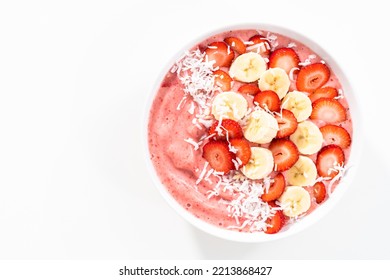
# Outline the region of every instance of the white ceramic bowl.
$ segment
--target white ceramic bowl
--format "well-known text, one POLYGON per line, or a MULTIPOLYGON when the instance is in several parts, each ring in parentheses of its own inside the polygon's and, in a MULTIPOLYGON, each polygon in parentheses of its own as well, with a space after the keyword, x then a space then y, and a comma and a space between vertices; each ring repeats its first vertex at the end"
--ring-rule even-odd
POLYGON ((360 141, 361 137, 360 126, 360 114, 357 101, 347 77, 338 64, 325 50, 316 43, 307 37, 294 31, 290 30, 286 28, 267 24, 246 24, 230 26, 210 32, 201 37, 197 38, 182 49, 178 51, 177 55, 166 65, 157 81, 149 98, 145 114, 145 127, 144 134, 147 159, 147 165, 154 183, 157 188, 168 203, 172 207, 186 220, 196 227, 212 235, 229 240, 243 242, 265 242, 279 239, 296 234, 318 221, 330 211, 335 206, 351 184, 357 170, 356 166, 360 156, 361 145, 360 141), (238 29, 252 29, 265 30, 281 34, 296 39, 309 47, 323 58, 335 73, 344 89, 344 94, 348 101, 353 124, 353 131, 351 152, 348 164, 350 168, 328 200, 300 221, 291 225, 287 230, 275 234, 251 233, 237 232, 217 227, 197 218, 181 206, 169 193, 166 188, 161 182, 151 162, 148 144, 148 132, 149 112, 154 98, 166 73, 170 70, 172 66, 183 53, 198 43, 211 36, 229 30, 236 30, 238 29))

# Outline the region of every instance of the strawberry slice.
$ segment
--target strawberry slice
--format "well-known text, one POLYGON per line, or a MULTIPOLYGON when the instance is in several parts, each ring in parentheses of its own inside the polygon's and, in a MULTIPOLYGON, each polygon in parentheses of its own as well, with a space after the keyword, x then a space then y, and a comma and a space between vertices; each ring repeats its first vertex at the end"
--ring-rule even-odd
POLYGON ((338 173, 338 171, 334 170, 333 169, 335 165, 343 165, 345 161, 345 157, 343 151, 339 146, 332 144, 331 145, 325 146, 318 152, 316 163, 317 170, 319 175, 323 177, 327 177, 334 178, 338 173))
POLYGON ((334 144, 339 146, 343 149, 344 149, 350 146, 351 142, 351 138, 347 130, 340 126, 329 124, 320 128, 320 130, 323 136, 325 145, 327 145, 334 144))
POLYGON ((277 199, 281 196, 285 189, 285 180, 284 176, 280 173, 278 173, 274 178, 274 182, 270 187, 267 193, 264 193, 261 197, 262 200, 266 202, 268 202, 273 201, 277 199))
POLYGON ((338 92, 336 88, 332 87, 322 87, 324 88, 320 88, 314 91, 309 97, 312 103, 321 98, 330 98, 332 99, 338 96, 338 92))
POLYGON ((298 161, 299 157, 299 152, 295 144, 291 141, 287 139, 274 139, 271 143, 269 147, 269 149, 272 153, 274 158, 275 166, 275 171, 284 171, 289 169, 290 168, 298 161))
POLYGON ((323 202, 326 196, 326 190, 325 186, 323 182, 318 182, 314 184, 313 189, 313 193, 315 200, 316 198, 316 203, 319 204, 323 202))
POLYGON ((297 54, 293 49, 289 48, 281 48, 276 50, 270 55, 269 62, 269 68, 277 68, 275 67, 281 68, 285 70, 287 74, 289 74, 292 68, 298 67, 300 62, 299 56, 297 54))
POLYGON ((243 84, 238 90, 238 92, 244 94, 255 95, 260 92, 260 90, 257 85, 253 84, 243 84))
POLYGON ((234 169, 234 165, 232 160, 235 158, 234 153, 230 152, 228 144, 226 141, 210 141, 204 145, 203 150, 203 158, 205 158, 213 169, 219 172, 224 172, 225 174, 234 169))
POLYGON ((229 67, 232 62, 234 58, 234 52, 223 42, 214 42, 210 44, 209 44, 205 52, 209 62, 210 61, 214 60, 215 61, 213 65, 215 67, 229 67))
POLYGON ((246 47, 242 40, 236 37, 228 37, 224 39, 224 42, 230 46, 230 48, 237 52, 239 55, 245 53, 246 51, 246 47))
POLYGON ((214 122, 214 124, 210 127, 209 131, 209 135, 215 134, 215 139, 222 140, 226 140, 228 134, 228 139, 241 138, 243 137, 243 132, 241 126, 236 121, 229 119, 223 119, 220 126, 217 125, 219 125, 219 121, 214 122))
POLYGON ((317 100, 312 104, 313 109, 310 118, 316 120, 320 120, 324 121, 328 123, 337 123, 345 121, 347 116, 346 115, 346 111, 344 107, 337 100, 328 98, 321 98, 317 100))
POLYGON ((249 40, 249 42, 252 42, 253 44, 248 45, 247 50, 255 52, 268 56, 270 52, 271 47, 269 42, 267 39, 260 35, 253 35, 249 40))
POLYGON ((271 90, 266 90, 256 94, 253 101, 256 106, 256 102, 260 107, 265 108, 266 108, 271 111, 280 111, 281 101, 278 96, 275 92, 271 90))
POLYGON ((219 86, 220 87, 222 91, 228 91, 232 88, 232 84, 233 80, 229 75, 229 74, 222 70, 217 70, 213 73, 215 78, 214 81, 215 85, 219 86))
POLYGON ((246 165, 249 161, 251 156, 251 147, 248 141, 243 138, 235 138, 230 141, 230 143, 236 150, 237 148, 236 157, 237 158, 239 158, 242 164, 240 165, 242 166, 246 165))
POLYGON ((280 231, 283 226, 285 222, 285 217, 281 210, 277 210, 274 216, 267 219, 266 222, 269 226, 264 232, 268 234, 274 234, 280 231))
POLYGON ((281 115, 275 115, 275 117, 278 123, 279 129, 277 133, 276 138, 282 138, 287 137, 294 133, 296 131, 298 123, 296 118, 292 112, 288 110, 284 109, 281 111, 281 115))
POLYGON ((296 85, 298 90, 310 93, 314 92, 317 89, 321 87, 329 80, 330 76, 330 70, 325 64, 321 63, 315 63, 302 67, 297 76, 296 85))

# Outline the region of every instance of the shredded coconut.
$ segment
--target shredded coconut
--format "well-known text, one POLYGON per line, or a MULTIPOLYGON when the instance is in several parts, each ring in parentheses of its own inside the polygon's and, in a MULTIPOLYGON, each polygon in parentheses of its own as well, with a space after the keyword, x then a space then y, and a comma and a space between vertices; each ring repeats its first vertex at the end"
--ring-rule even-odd
POLYGON ((332 192, 332 188, 335 182, 336 182, 346 175, 346 173, 350 167, 345 167, 344 164, 345 163, 339 164, 336 162, 335 162, 333 167, 329 169, 328 173, 330 174, 332 171, 337 172, 338 172, 336 176, 331 180, 328 186, 327 191, 327 192, 329 196, 332 192))
POLYGON ((294 72, 300 69, 297 67, 293 67, 289 72, 289 77, 291 81, 295 81, 294 76, 294 72))
POLYGON ((191 138, 186 138, 188 139, 184 139, 184 141, 194 146, 194 150, 198 150, 199 148, 199 143, 195 141, 191 138))
POLYGON ((296 47, 297 45, 296 46, 295 42, 290 42, 287 47, 290 48, 296 47))
POLYGON ((198 49, 190 52, 186 52, 184 57, 175 64, 171 71, 175 69, 180 81, 184 87, 184 96, 178 107, 179 111, 183 102, 185 102, 189 94, 193 99, 193 101, 203 109, 208 107, 213 95, 214 89, 214 80, 213 71, 217 70, 213 66, 213 61, 208 61, 206 55, 198 49))
POLYGON ((310 54, 305 60, 305 61, 299 63, 298 65, 303 66, 305 66, 310 65, 312 60, 316 58, 316 55, 312 54, 310 54))

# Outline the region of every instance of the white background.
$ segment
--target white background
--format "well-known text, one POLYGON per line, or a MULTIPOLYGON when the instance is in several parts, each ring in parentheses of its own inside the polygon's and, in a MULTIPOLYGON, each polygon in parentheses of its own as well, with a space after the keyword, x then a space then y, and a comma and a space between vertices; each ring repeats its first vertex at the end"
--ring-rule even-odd
POLYGON ((281 259, 390 259, 390 241, 389 209, 390 185, 388 179, 390 172, 388 140, 390 63, 388 28, 390 21, 384 1, 250 1, 131 1, 0 1, 0 259, 281 259), (298 235, 274 242, 258 244, 242 244, 221 240, 195 229, 174 212, 152 184, 145 162, 143 126, 147 99, 163 67, 185 45, 206 32, 229 25, 249 22, 269 23, 287 27, 312 38, 335 58, 347 74, 360 102, 364 129, 362 159, 354 183, 335 209, 318 223, 298 235))

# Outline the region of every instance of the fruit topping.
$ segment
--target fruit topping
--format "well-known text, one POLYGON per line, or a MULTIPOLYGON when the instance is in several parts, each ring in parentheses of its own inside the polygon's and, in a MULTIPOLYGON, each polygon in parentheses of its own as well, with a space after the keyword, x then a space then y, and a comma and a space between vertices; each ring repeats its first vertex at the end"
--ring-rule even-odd
POLYGON ((323 136, 326 145, 334 144, 339 146, 344 149, 350 146, 351 142, 351 138, 348 132, 343 127, 335 125, 329 124, 320 128, 320 130, 323 136))
POLYGON ((269 90, 271 90, 277 93, 280 99, 281 99, 286 96, 290 86, 290 81, 289 77, 285 71, 283 69, 279 68, 270 68, 262 73, 258 82, 259 89, 262 91, 269 90))
POLYGON ((246 51, 246 47, 243 41, 240 39, 236 37, 228 37, 224 39, 224 42, 229 45, 232 50, 236 51, 239 55, 245 53, 246 51))
POLYGON ((275 166, 275 170, 278 171, 284 171, 290 168, 298 161, 299 157, 299 152, 295 144, 291 141, 287 139, 274 139, 271 143, 269 147, 269 149, 272 153, 274 158, 275 166))
POLYGON ((312 108, 313 106, 312 112, 310 118, 314 120, 321 120, 327 123, 337 123, 342 122, 346 120, 346 111, 344 107, 337 100, 328 98, 320 98, 313 103, 312 108))
POLYGON ((285 222, 285 217, 282 212, 281 210, 277 210, 274 216, 267 219, 266 223, 269 225, 265 231, 264 232, 268 234, 274 234, 280 231, 283 226, 285 222))
POLYGON ((267 39, 260 35, 254 35, 248 40, 253 44, 249 44, 247 48, 247 50, 259 53, 259 54, 268 56, 270 52, 271 47, 270 44, 267 39))
POLYGON ((300 60, 297 54, 293 49, 289 48, 280 48, 271 53, 269 60, 269 67, 272 68, 277 68, 275 67, 281 68, 286 71, 287 74, 289 74, 292 68, 297 68, 299 64, 300 60))
POLYGON ((243 136, 243 132, 241 127, 236 121, 229 119, 225 119, 220 123, 219 121, 215 121, 213 125, 210 127, 209 131, 209 135, 215 135, 214 138, 220 140, 224 140, 238 138, 242 138, 243 136))
POLYGON ((277 199, 281 196, 285 189, 285 187, 286 185, 284 176, 280 173, 279 173, 274 177, 274 181, 272 184, 269 188, 269 190, 262 195, 261 198, 263 201, 268 202, 273 201, 277 199))
POLYGON ((213 60, 215 61, 213 65, 215 67, 229 67, 231 64, 234 58, 234 52, 223 42, 214 42, 209 45, 205 51, 208 61, 212 61, 213 60))
POLYGON ((310 93, 314 92, 317 89, 321 87, 329 80, 330 76, 330 70, 325 64, 321 63, 315 63, 302 67, 297 76, 296 84, 298 90, 310 93))
POLYGON ((326 190, 325 186, 323 182, 318 182, 314 184, 313 189, 313 194, 317 204, 319 204, 323 202, 326 196, 326 190))
POLYGON ((233 62, 229 70, 230 76, 236 80, 248 83, 257 81, 261 77, 262 73, 266 71, 267 65, 263 58, 257 53, 249 52, 250 53, 245 53, 237 57, 233 62))
POLYGON ((236 154, 236 158, 238 158, 241 162, 241 166, 246 165, 249 161, 251 157, 251 147, 248 141, 242 138, 237 138, 230 140, 230 144, 237 150, 235 154, 236 154))
POLYGON ((238 92, 244 94, 255 95, 260 92, 260 90, 257 85, 251 84, 243 84, 238 90, 238 92))
POLYGON ((222 70, 217 70, 213 73, 215 77, 214 82, 214 83, 218 88, 219 86, 221 90, 225 92, 231 90, 233 80, 229 75, 229 74, 222 70))
POLYGON ((345 158, 343 150, 338 146, 333 144, 330 145, 326 146, 325 146, 319 151, 317 156, 316 165, 318 172, 319 175, 323 177, 328 177, 333 178, 337 175, 339 171, 338 171, 333 167, 338 166, 343 166, 345 162, 345 158))
POLYGON ((207 161, 213 169, 219 172, 224 172, 225 174, 234 169, 234 165, 233 160, 235 156, 229 149, 228 143, 225 141, 210 141, 204 145, 203 150, 203 156, 207 161))
POLYGON ((332 87, 325 87, 314 90, 314 93, 310 94, 309 97, 312 103, 321 98, 330 98, 332 99, 338 96, 338 92, 336 88, 332 87))
POLYGON ((286 176, 286 180, 289 185, 296 186, 310 186, 314 184, 317 176, 317 171, 316 167, 314 163, 309 157, 303 156, 300 155, 298 160, 291 168, 287 170, 285 176, 286 176))
POLYGON ((311 203, 311 199, 310 195, 306 189, 302 187, 298 186, 291 186, 287 187, 285 191, 279 199, 278 199, 283 209, 283 214, 289 217, 295 218, 309 210, 311 203))
POLYGON ((287 137, 294 133, 296 131, 298 123, 297 120, 292 112, 288 110, 284 109, 283 109, 280 114, 276 114, 275 117, 278 123, 279 129, 277 133, 276 138, 282 138, 287 137))
POLYGON ((253 102, 261 107, 267 110, 274 111, 279 111, 280 109, 281 102, 278 95, 273 91, 271 90, 267 90, 259 93, 255 95, 253 102))

